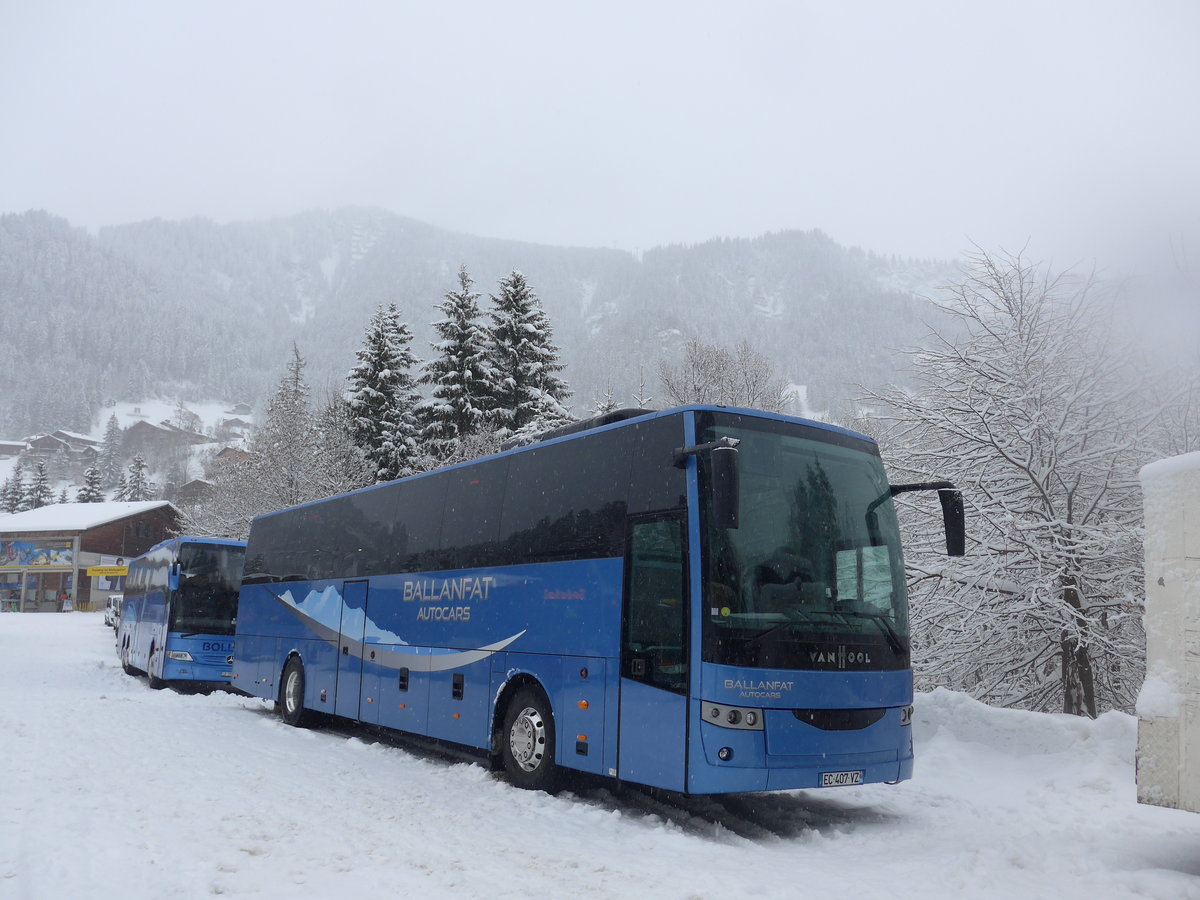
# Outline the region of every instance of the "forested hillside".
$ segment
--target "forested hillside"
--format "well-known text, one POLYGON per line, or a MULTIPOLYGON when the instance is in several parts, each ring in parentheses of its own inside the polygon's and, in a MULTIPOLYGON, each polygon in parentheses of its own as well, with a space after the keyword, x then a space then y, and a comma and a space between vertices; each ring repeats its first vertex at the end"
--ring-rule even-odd
POLYGON ((616 250, 553 247, 457 234, 378 210, 351 208, 303 213, 286 219, 218 225, 203 219, 169 222, 155 220, 102 230, 95 237, 44 211, 0 216, 0 305, 7 313, 0 340, 0 433, 13 436, 51 428, 89 429, 104 401, 160 396, 191 401, 215 397, 258 404, 282 371, 294 341, 309 362, 309 377, 317 392, 339 383, 350 369, 365 326, 377 306, 394 301, 413 329, 416 355, 427 356, 437 304, 455 285, 458 267, 464 264, 487 299, 503 276, 518 268, 541 299, 562 353, 577 415, 610 389, 618 402, 628 401, 643 383, 652 403, 658 391, 656 368, 660 359, 674 360, 689 338, 731 345, 744 338, 774 362, 783 377, 808 389, 808 404, 840 414, 859 384, 878 386, 896 377, 896 347, 914 344, 923 336, 917 293, 930 291, 948 276, 949 264, 890 260, 839 246, 820 232, 781 232, 750 240, 723 240, 648 250, 641 258, 616 250))

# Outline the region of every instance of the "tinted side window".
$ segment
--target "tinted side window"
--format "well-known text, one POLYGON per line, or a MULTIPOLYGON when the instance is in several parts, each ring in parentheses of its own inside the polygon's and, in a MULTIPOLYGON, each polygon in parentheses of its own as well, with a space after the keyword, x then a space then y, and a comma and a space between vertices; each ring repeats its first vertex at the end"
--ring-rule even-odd
POLYGON ((505 457, 469 466, 445 474, 448 483, 442 524, 442 551, 439 555, 438 568, 466 568, 503 563, 498 544, 499 528, 509 459, 505 457))
POLYGON ((312 580, 340 578, 342 549, 337 545, 342 532, 350 520, 347 498, 339 497, 292 512, 300 526, 286 550, 285 580, 312 580))
POLYGON ((628 427, 600 434, 528 450, 512 457, 501 532, 509 562, 514 563, 620 556, 632 451, 636 437, 628 427))
POLYGON ((292 541, 295 513, 286 512, 253 519, 248 540, 245 572, 244 577, 252 581, 277 581, 282 579, 287 569, 286 553, 292 541))
POLYGON ((334 552, 331 536, 340 516, 340 509, 327 503, 319 503, 296 509, 287 514, 292 519, 292 527, 285 532, 286 541, 282 555, 282 581, 313 580, 331 576, 327 574, 334 570, 334 552))
POLYGON ((442 563, 443 555, 438 552, 442 530, 442 520, 448 485, 457 473, 442 473, 419 478, 397 485, 396 519, 393 537, 394 572, 419 572, 449 567, 442 563))
POLYGON ((321 578, 355 578, 387 573, 395 567, 393 536, 397 491, 397 485, 388 485, 338 498, 325 504, 326 518, 324 533, 328 538, 330 553, 321 555, 323 560, 328 556, 328 564, 321 566, 321 578))
POLYGON ((674 451, 684 445, 683 418, 681 414, 631 425, 637 437, 632 444, 633 461, 629 497, 629 514, 633 515, 660 510, 677 508, 686 505, 686 494, 684 470, 674 465, 674 451))
POLYGON ((134 560, 129 567, 129 572, 126 579, 125 598, 138 598, 145 593, 147 577, 147 565, 141 560, 134 560))

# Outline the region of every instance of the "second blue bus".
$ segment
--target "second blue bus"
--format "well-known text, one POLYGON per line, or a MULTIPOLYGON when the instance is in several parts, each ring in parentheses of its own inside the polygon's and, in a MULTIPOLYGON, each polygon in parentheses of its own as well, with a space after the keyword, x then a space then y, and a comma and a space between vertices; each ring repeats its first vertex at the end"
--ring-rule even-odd
POLYGON ((228 684, 230 680, 234 629, 245 556, 245 542, 208 537, 180 536, 163 541, 130 562, 117 636, 117 651, 126 674, 146 673, 151 687, 158 689, 172 683, 228 684))

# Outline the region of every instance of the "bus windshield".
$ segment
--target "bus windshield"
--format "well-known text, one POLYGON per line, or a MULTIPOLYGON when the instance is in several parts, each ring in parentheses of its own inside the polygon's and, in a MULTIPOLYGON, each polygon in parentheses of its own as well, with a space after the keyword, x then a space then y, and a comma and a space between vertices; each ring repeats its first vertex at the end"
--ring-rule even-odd
POLYGON ((738 528, 722 529, 713 525, 707 484, 702 484, 705 582, 703 637, 704 661, 739 666, 784 669, 897 669, 909 666, 907 600, 898 529, 886 474, 873 444, 842 433, 799 424, 724 413, 701 414, 697 438, 701 443, 727 437, 739 439, 740 503, 738 528))
POLYGON ((184 543, 179 552, 180 584, 172 602, 169 629, 174 632, 228 635, 233 634, 245 553, 244 547, 209 544, 204 545, 184 543))

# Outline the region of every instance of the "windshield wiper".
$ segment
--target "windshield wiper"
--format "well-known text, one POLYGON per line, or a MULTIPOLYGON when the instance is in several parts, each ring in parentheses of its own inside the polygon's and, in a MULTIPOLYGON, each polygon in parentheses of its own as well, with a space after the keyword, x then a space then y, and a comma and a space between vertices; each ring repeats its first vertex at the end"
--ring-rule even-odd
POLYGON ((838 610, 833 613, 837 614, 870 619, 879 625, 894 652, 898 655, 902 654, 904 650, 900 636, 895 630, 888 617, 880 613, 838 610))
POLYGON ((761 632, 745 639, 746 643, 753 643, 791 626, 802 623, 803 620, 795 618, 784 622, 773 625, 761 632))

